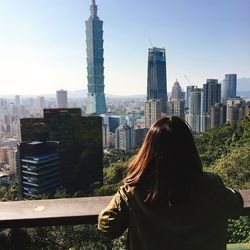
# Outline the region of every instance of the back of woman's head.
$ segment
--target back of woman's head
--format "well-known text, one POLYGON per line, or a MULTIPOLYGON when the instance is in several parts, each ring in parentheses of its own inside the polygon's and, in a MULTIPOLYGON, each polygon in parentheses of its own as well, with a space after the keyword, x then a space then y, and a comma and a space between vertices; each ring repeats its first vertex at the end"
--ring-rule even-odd
POLYGON ((181 119, 181 118, 173 116, 174 117, 164 117, 160 119, 154 124, 150 128, 146 136, 143 144, 139 152, 130 164, 129 167, 128 174, 124 183, 130 186, 142 187, 146 190, 147 196, 146 201, 153 201, 158 200, 162 193, 168 192, 178 185, 180 186, 197 173, 202 173, 202 166, 200 158, 196 148, 194 140, 190 129, 186 122, 181 119))

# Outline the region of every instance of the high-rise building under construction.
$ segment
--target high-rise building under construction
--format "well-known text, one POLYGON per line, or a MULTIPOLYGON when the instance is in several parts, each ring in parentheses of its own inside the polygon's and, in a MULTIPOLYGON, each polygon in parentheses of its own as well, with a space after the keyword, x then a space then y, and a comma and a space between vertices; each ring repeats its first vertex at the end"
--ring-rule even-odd
POLYGON ((161 102, 161 111, 166 114, 167 96, 167 85, 166 64, 166 56, 165 49, 163 48, 157 48, 153 47, 155 48, 150 48, 148 52, 148 65, 147 86, 147 100, 153 99, 156 100, 160 100, 161 102))

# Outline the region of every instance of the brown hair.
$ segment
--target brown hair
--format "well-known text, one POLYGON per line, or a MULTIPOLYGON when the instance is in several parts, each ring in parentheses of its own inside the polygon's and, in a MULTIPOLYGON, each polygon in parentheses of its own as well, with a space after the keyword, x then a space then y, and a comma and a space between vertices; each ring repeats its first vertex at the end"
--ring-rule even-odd
POLYGON ((161 195, 172 192, 174 186, 180 185, 186 181, 191 175, 202 173, 202 164, 190 129, 187 123, 179 117, 169 117, 167 116, 160 119, 150 127, 142 146, 137 155, 132 161, 129 166, 128 174, 124 181, 126 185, 131 187, 136 186, 143 188, 145 191, 145 201, 152 202, 160 199, 161 195))

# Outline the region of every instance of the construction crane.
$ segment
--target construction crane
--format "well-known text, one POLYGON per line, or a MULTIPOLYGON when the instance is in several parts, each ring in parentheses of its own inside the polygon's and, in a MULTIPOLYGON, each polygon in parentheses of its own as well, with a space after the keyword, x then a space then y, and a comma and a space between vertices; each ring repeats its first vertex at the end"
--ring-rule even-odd
POLYGON ((149 37, 149 41, 153 49, 153 47, 154 47, 152 42, 150 38, 149 37))
POLYGON ((190 86, 191 84, 186 74, 184 74, 184 76, 187 81, 190 86))

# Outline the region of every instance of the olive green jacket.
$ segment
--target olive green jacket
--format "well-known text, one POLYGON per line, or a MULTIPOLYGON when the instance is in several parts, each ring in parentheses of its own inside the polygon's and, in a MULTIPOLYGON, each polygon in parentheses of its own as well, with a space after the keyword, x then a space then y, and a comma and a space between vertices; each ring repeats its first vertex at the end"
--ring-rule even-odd
POLYGON ((126 186, 122 186, 113 198, 109 205, 100 213, 98 221, 98 228, 102 234, 111 239, 119 237, 128 227, 128 237, 127 248, 133 250, 225 250, 226 246, 227 218, 238 218, 243 206, 243 200, 239 193, 225 187, 219 176, 213 174, 203 173, 198 177, 197 186, 192 192, 192 197, 181 205, 173 206, 169 206, 168 202, 154 205, 146 204, 137 190, 126 186))

